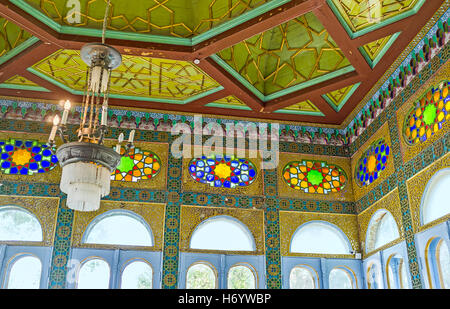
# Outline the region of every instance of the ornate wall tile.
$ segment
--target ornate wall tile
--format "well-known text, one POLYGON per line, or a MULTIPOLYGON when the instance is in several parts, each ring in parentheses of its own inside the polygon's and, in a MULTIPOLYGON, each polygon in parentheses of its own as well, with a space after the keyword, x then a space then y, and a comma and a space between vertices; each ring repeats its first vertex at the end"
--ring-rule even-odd
MULTIPOLYGON (((278 182, 278 193, 280 197, 307 199, 325 201, 353 201, 353 196, 352 183, 350 179, 351 175, 350 168, 350 159, 343 157, 335 157, 316 155, 311 155, 287 153, 280 153, 279 155, 278 182), (327 194, 307 193, 302 190, 296 190, 290 187, 285 180, 285 167, 292 162, 300 162, 298 161, 325 162, 323 166, 334 166, 339 167, 339 171, 346 175, 347 180, 340 190, 340 191, 333 192, 332 190, 327 194)), ((330 180, 334 177, 339 177, 339 175, 333 176, 330 175, 330 180)), ((320 177, 321 176, 316 173, 320 177)))
MULTIPOLYGON (((167 185, 168 157, 169 153, 169 145, 165 143, 155 143, 141 142, 139 141, 134 143, 135 146, 143 151, 147 150, 152 152, 158 156, 161 162, 161 166, 157 175, 153 178, 144 180, 140 180, 136 182, 120 181, 111 181, 111 187, 116 187, 123 188, 140 189, 165 190, 167 185)), ((113 147, 115 145, 115 141, 108 141, 105 145, 113 147)))
MULTIPOLYGON (((367 235, 367 230, 371 219, 375 212, 381 209, 386 209, 391 213, 395 220, 399 229, 400 239, 403 239, 405 233, 402 220, 402 212, 400 204, 400 200, 398 188, 396 188, 390 192, 386 194, 380 199, 374 203, 367 209, 363 211, 357 215, 357 222, 359 230, 359 234, 361 246, 363 250, 363 254, 367 256, 381 249, 380 248, 373 252, 365 252, 366 245, 366 241, 373 241, 374 235, 367 235)), ((391 246, 392 244, 387 245, 391 246)))
MULTIPOLYGON (((42 228, 43 236, 43 241, 37 245, 49 246, 53 246, 55 233, 57 216, 60 199, 56 197, 41 197, 9 196, 0 195, 0 206, 19 206, 29 211, 36 216, 42 228)), ((13 243, 17 245, 18 241, 13 243)))
MULTIPOLYGON (((292 212, 293 211, 279 211, 279 218, 280 223, 281 255, 284 256, 319 256, 330 257, 330 254, 310 254, 306 253, 302 254, 289 252, 290 245, 292 237, 299 226, 305 223, 316 220, 325 221, 335 225, 342 230, 342 231, 347 237, 354 251, 360 251, 357 223, 357 219, 356 215, 346 215, 322 213, 292 212)), ((347 255, 333 255, 332 258, 351 258, 354 256, 349 254, 347 255)))
POLYGON ((448 79, 450 75, 450 63, 449 61, 441 67, 435 74, 415 91, 403 104, 398 110, 397 113, 398 132, 403 162, 407 162, 413 158, 418 153, 426 148, 441 137, 444 133, 449 131, 450 127, 450 121, 448 120, 444 122, 441 129, 429 137, 426 141, 411 145, 405 140, 404 133, 405 122, 411 109, 420 98, 427 94, 428 90, 439 85, 443 81, 448 79))
POLYGON ((233 251, 233 254, 248 254, 257 255, 264 254, 264 210, 244 209, 233 209, 221 207, 204 207, 183 205, 181 208, 180 222, 180 251, 197 252, 222 253, 224 251, 219 251, 191 249, 189 247, 189 243, 193 232, 200 223, 214 216, 224 215, 234 217, 247 226, 254 238, 256 247, 256 251, 252 252, 244 251, 241 252, 233 251))
POLYGON ((362 197, 375 188, 392 174, 395 170, 393 162, 393 155, 388 156, 385 169, 380 174, 378 178, 373 180, 370 184, 362 187, 358 185, 355 179, 355 172, 358 169, 360 161, 362 157, 367 151, 372 144, 376 141, 382 138, 384 140, 384 144, 388 145, 390 148, 392 144, 390 136, 389 131, 388 123, 386 121, 359 149, 359 150, 355 152, 351 158, 352 182, 355 201, 357 201, 362 197))
POLYGON ((420 212, 421 202, 426 186, 428 182, 435 173, 444 168, 450 167, 450 153, 447 153, 446 155, 429 166, 406 181, 407 191, 409 203, 411 211, 412 220, 413 228, 413 232, 416 233, 449 219, 450 215, 448 215, 442 218, 422 226, 420 218, 420 212))
MULTIPOLYGON (((83 244, 82 239, 88 225, 98 216, 107 211, 114 210, 129 210, 141 216, 151 228, 154 239, 154 245, 151 247, 136 247, 137 250, 154 250, 158 251, 162 250, 163 244, 163 235, 164 221, 163 221, 165 210, 165 204, 134 202, 127 202, 105 201, 102 200, 99 210, 92 212, 75 212, 74 216, 72 242, 72 247, 95 248, 104 248, 104 245, 96 244, 83 244)), ((106 247, 111 248, 111 244, 106 247)))
MULTIPOLYGON (((201 183, 196 181, 191 175, 190 167, 192 164, 191 160, 197 157, 193 156, 191 158, 183 158, 182 173, 182 186, 184 191, 200 192, 216 194, 228 194, 232 195, 236 194, 241 195, 263 195, 263 175, 264 171, 260 169, 261 163, 261 159, 258 154, 258 158, 250 158, 249 155, 243 157, 239 156, 235 156, 242 159, 250 160, 256 172, 254 178, 251 183, 245 186, 237 186, 229 188, 222 186, 218 187, 212 186, 208 183, 201 183)), ((220 163, 216 166, 226 166, 226 163, 222 164, 220 163)), ((222 172, 227 173, 227 170, 222 172)))

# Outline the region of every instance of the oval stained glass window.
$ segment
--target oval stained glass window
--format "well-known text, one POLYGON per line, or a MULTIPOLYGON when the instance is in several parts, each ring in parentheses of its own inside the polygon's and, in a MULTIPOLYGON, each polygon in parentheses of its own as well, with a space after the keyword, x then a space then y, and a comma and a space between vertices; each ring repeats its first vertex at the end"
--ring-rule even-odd
POLYGON ((125 151, 122 147, 121 151, 122 157, 119 165, 116 169, 111 176, 111 180, 117 181, 130 182, 136 182, 140 180, 146 180, 154 178, 160 172, 161 168, 161 161, 159 157, 154 153, 150 151, 143 150, 136 148, 131 149, 127 156, 123 156, 125 151))
POLYGON ((361 157, 356 166, 355 171, 355 179, 357 184, 362 187, 366 186, 370 184, 377 179, 387 166, 388 160, 390 153, 390 147, 385 143, 384 139, 379 139, 370 145, 368 149, 361 157))
POLYGON ((287 164, 283 169, 282 175, 285 183, 293 189, 300 190, 307 193, 327 194, 331 192, 338 192, 343 189, 347 182, 347 177, 343 169, 338 166, 321 161, 302 160, 304 161, 294 161, 287 164))
POLYGON ((216 155, 209 157, 203 156, 199 158, 195 158, 189 162, 189 175, 197 182, 207 184, 214 187, 234 188, 239 187, 248 186, 253 183, 256 177, 256 169, 254 164, 250 161, 244 158, 239 158, 232 156, 222 156, 216 155))
POLYGON ((4 174, 17 175, 32 175, 36 173, 44 173, 50 171, 57 165, 58 161, 53 148, 45 144, 42 144, 37 141, 27 141, 11 139, 8 141, 0 141, 0 169, 4 174))
POLYGON ((414 107, 410 111, 405 119, 403 131, 404 139, 410 145, 418 144, 425 141, 442 129, 445 122, 450 119, 450 105, 449 82, 445 81, 438 87, 430 90, 421 98, 416 102, 414 107))

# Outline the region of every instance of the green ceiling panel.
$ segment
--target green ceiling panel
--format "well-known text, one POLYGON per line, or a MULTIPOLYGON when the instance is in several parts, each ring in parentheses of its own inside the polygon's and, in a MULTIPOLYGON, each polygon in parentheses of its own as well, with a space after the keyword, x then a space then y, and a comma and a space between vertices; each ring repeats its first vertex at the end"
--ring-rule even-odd
POLYGON ((357 84, 352 85, 333 91, 326 94, 322 96, 336 112, 339 112, 341 109, 356 90, 360 84, 361 83, 357 83, 357 84))
POLYGON ((324 115, 311 101, 307 100, 292 105, 276 111, 274 112, 277 113, 295 114, 302 115, 307 115, 324 116, 324 115))
MULTIPOLYGON (((161 0, 133 1, 131 6, 130 1, 111 0, 107 29, 109 34, 113 33, 117 38, 124 38, 119 32, 131 33, 136 34, 132 39, 141 40, 149 39, 148 35, 189 39, 196 37, 200 40, 206 39, 281 5, 290 0, 161 0)), ((73 32, 73 27, 78 29, 79 34, 98 36, 102 27, 106 0, 79 0, 79 6, 75 0, 70 3, 65 0, 9 0, 36 17, 57 31, 69 33, 73 32), (80 12, 78 16, 72 14, 75 10, 80 12)), ((163 41, 167 43, 191 45, 192 41, 170 40, 163 41)), ((159 40, 153 36, 152 40, 159 40)))
POLYGON ((326 30, 314 14, 309 13, 262 33, 219 52, 214 59, 265 101, 290 92, 347 72, 354 69, 326 30))
MULTIPOLYGON (((136 56, 122 55, 122 64, 111 73, 110 86, 110 96, 124 98, 162 100, 168 103, 187 103, 189 99, 200 97, 223 88, 191 62, 136 56)), ((71 50, 60 50, 32 66, 29 71, 73 93, 82 93, 85 88, 87 67, 80 57, 79 51, 71 50)))
POLYGON ((376 65, 392 45, 400 34, 400 32, 384 37, 372 42, 366 44, 358 48, 367 61, 372 68, 376 65))
POLYGON ((327 2, 349 34, 353 38, 367 33, 373 30, 384 26, 391 23, 415 14, 420 8, 425 1, 426 0, 327 0, 327 2))
POLYGON ((1 84, 0 83, 0 88, 16 89, 20 90, 41 91, 48 92, 50 91, 29 80, 19 75, 15 75, 5 81, 1 84))
POLYGON ((204 106, 210 107, 214 107, 232 109, 247 110, 251 110, 251 108, 249 107, 244 103, 240 100, 234 96, 230 96, 223 98, 207 104, 204 106))
POLYGON ((0 17, 0 64, 8 60, 17 54, 31 45, 38 41, 38 39, 34 37, 28 32, 24 30, 15 24, 11 22, 4 18, 0 17))

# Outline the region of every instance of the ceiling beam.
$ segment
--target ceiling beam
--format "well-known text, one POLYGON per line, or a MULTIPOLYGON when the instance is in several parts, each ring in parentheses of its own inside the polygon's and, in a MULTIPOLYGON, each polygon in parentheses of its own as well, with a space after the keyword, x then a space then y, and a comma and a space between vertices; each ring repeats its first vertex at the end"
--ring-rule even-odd
POLYGON ((320 96, 329 92, 340 89, 344 87, 349 86, 362 81, 361 76, 355 71, 353 71, 342 75, 322 82, 314 85, 294 92, 272 100, 266 103, 264 110, 264 112, 272 112, 292 105, 311 98, 315 96, 320 96))
POLYGON ((199 67, 207 74, 216 81, 228 91, 239 99, 247 105, 254 111, 258 112, 262 110, 264 106, 263 102, 260 100, 238 81, 234 78, 225 70, 211 58, 207 58, 200 61, 197 65, 199 67))
POLYGON ((57 38, 58 33, 46 25, 23 10, 10 3, 8 0, 0 0, 0 16, 12 22, 21 28, 27 31, 31 34, 36 37, 40 40, 47 43, 51 43, 61 48, 63 47, 57 38))
POLYGON ((358 48, 359 46, 353 42, 348 34, 336 16, 328 5, 323 5, 318 8, 314 9, 313 12, 327 30, 330 35, 336 43, 344 55, 350 62, 351 64, 361 76, 368 76, 371 72, 371 68, 365 59, 360 52, 358 48))
POLYGON ((27 71, 26 69, 41 60, 55 52, 58 48, 51 44, 45 43, 41 41, 38 41, 20 53, 0 65, 0 84, 6 80, 15 75, 20 75, 27 71))
POLYGON ((193 47, 193 53, 197 59, 201 59, 216 53, 265 31, 269 30, 286 22, 316 9, 324 4, 326 0, 292 0, 292 1, 271 10, 250 20, 217 35, 212 38, 198 44, 193 47))
POLYGON ((355 117, 359 111, 358 106, 365 98, 374 86, 383 76, 410 43, 416 37, 418 33, 427 23, 429 21, 445 0, 437 0, 435 1, 425 1, 419 11, 415 14, 415 18, 408 19, 408 23, 404 25, 404 29, 389 50, 377 64, 370 75, 366 77, 357 90, 350 98, 340 111, 339 116, 339 121, 343 124, 349 122, 347 118, 355 117))

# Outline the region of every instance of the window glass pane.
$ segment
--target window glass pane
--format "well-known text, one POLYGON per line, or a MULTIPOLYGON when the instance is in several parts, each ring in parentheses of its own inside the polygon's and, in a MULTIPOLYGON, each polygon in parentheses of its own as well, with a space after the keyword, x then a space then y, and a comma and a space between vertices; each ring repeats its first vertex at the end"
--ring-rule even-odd
POLYGON ((0 207, 0 240, 5 241, 42 241, 42 230, 38 220, 34 216, 28 212, 24 210, 18 208, 10 207, 4 207, 2 210, 0 207))
POLYGON ((294 267, 291 272, 290 275, 290 288, 293 289, 313 289, 315 288, 313 275, 312 275, 311 271, 303 267, 294 267))
POLYGON ((216 276, 213 270, 210 266, 203 264, 197 264, 190 267, 187 273, 186 286, 187 289, 212 289, 216 288, 216 276))
POLYGON ((392 215, 389 212, 385 212, 382 216, 378 224, 375 241, 373 250, 380 247, 398 238, 399 234, 396 222, 392 215))
POLYGON ((426 224, 450 213, 450 204, 448 201, 448 188, 450 188, 450 169, 445 169, 438 172, 432 179, 427 186, 427 190, 423 202, 423 210, 422 214, 423 218, 423 224, 426 224))
POLYGON ((41 273, 42 269, 42 265, 39 259, 35 257, 31 256, 25 256, 15 261, 10 270, 8 278, 7 289, 39 289, 40 285, 41 273))
POLYGON ((77 289, 108 289, 109 287, 110 270, 107 262, 103 260, 99 259, 93 259, 84 263, 80 269, 78 277, 77 289))
POLYGON ((401 288, 404 289, 408 289, 409 287, 409 282, 408 280, 406 266, 404 260, 402 259, 401 267, 400 272, 400 276, 401 288))
POLYGON ((329 288, 332 289, 351 289, 353 288, 352 284, 352 280, 348 272, 348 271, 339 268, 335 268, 330 272, 329 279, 329 288))
POLYGON ((251 269, 245 266, 240 265, 231 267, 228 273, 228 278, 227 285, 229 289, 256 289, 256 283, 255 276, 251 269))
POLYGON ((449 289, 450 289, 450 265, 449 250, 447 245, 443 239, 440 243, 438 254, 439 267, 440 273, 440 277, 443 282, 441 284, 442 288, 449 289))
POLYGON ((310 223, 299 229, 294 235, 291 242, 291 252, 306 253, 331 254, 349 254, 349 244, 340 231, 330 225, 318 222, 310 223))
POLYGON ((221 217, 210 219, 199 225, 192 235, 191 240, 190 247, 195 249, 218 250, 243 251, 254 251, 255 249, 253 236, 251 234, 243 224, 230 218, 221 217))
POLYGON ((141 261, 135 261, 126 266, 122 274, 121 289, 152 289, 152 269, 150 265, 145 262, 141 261))
POLYGON ((88 234, 85 240, 85 243, 121 245, 146 246, 152 246, 153 244, 151 234, 148 228, 140 221, 132 216, 117 213, 106 216, 93 224, 92 228, 88 229, 88 234))

